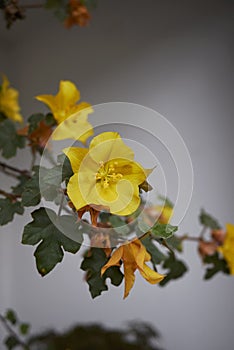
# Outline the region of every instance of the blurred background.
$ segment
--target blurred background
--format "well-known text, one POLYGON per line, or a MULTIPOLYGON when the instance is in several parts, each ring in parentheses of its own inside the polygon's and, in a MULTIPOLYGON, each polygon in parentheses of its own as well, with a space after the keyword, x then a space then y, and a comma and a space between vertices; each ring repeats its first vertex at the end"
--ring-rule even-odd
MULTIPOLYGON (((20 102, 25 120, 33 112, 47 111, 33 96, 44 93, 56 94, 60 80, 72 80, 81 91, 82 100, 95 104, 119 101, 132 102, 154 109, 168 119, 181 134, 189 150, 193 163, 195 179, 192 202, 180 227, 180 233, 189 232, 196 236, 199 232, 198 215, 202 206, 219 219, 221 223, 234 222, 233 149, 233 58, 234 10, 233 1, 197 0, 182 1, 134 0, 101 0, 92 14, 90 25, 86 28, 75 27, 69 30, 65 29, 51 13, 44 10, 28 10, 27 19, 15 25, 8 31, 2 19, 0 25, 0 71, 6 74, 13 86, 20 91, 20 102)), ((83 272, 79 269, 80 257, 67 254, 63 262, 50 274, 42 279, 36 271, 32 247, 20 245, 24 223, 31 221, 29 212, 23 217, 18 217, 13 223, 1 228, 0 241, 0 270, 1 286, 0 290, 1 312, 10 307, 15 309, 22 319, 31 323, 35 332, 52 327, 60 331, 76 323, 101 323, 109 327, 125 327, 128 320, 139 320, 152 323, 163 335, 163 346, 169 350, 195 350, 199 349, 214 350, 230 350, 234 348, 233 328, 234 320, 234 307, 233 298, 234 278, 220 275, 207 282, 202 281, 204 271, 196 249, 196 244, 190 243, 185 244, 184 258, 191 270, 182 279, 173 282, 164 288, 148 285, 139 275, 129 297, 123 301, 123 288, 110 287, 110 291, 94 300, 90 297, 87 284, 83 280, 83 272)), ((27 165, 30 161, 28 153, 20 152, 12 164, 27 165)), ((1 177, 2 186, 9 186, 5 179, 1 177)))

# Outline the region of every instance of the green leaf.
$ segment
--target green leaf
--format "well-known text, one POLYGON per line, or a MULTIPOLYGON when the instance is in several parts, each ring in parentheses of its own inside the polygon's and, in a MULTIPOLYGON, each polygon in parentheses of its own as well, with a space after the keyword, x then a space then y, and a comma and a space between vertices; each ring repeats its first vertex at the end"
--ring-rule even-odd
POLYGON ((62 154, 57 157, 58 164, 59 163, 62 167, 62 181, 70 179, 70 178, 73 174, 73 172, 69 158, 64 154, 62 154))
POLYGON ((19 182, 18 183, 16 186, 12 186, 11 189, 12 189, 12 193, 15 195, 17 195, 21 196, 23 191, 24 191, 25 186, 28 180, 30 179, 28 175, 25 175, 23 174, 17 177, 19 182))
POLYGON ((4 342, 8 350, 11 350, 18 346, 20 344, 18 340, 15 336, 11 335, 9 336, 8 336, 4 342))
POLYGON ((16 155, 17 149, 18 148, 23 148, 25 145, 25 140, 24 136, 18 135, 16 130, 15 123, 8 119, 0 123, 0 150, 2 150, 2 156, 6 158, 10 158, 16 155))
POLYGON ((47 175, 49 170, 43 167, 35 166, 33 169, 33 174, 32 176, 24 186, 24 190, 22 194, 22 201, 23 205, 27 207, 30 206, 35 206, 39 204, 42 196, 48 201, 52 201, 57 197, 58 193, 58 186, 55 184, 49 184, 44 181, 44 179, 47 175))
POLYGON ((212 229, 213 230, 220 229, 221 227, 221 226, 216 219, 202 209, 199 217, 200 223, 204 226, 212 229))
POLYGON ((156 246, 153 242, 151 238, 149 237, 145 237, 142 241, 143 244, 148 252, 151 256, 151 260, 153 265, 155 266, 155 265, 159 264, 166 259, 166 255, 163 254, 156 246))
POLYGON ((118 216, 114 215, 110 215, 109 217, 109 221, 111 224, 114 230, 115 231, 119 234, 122 235, 126 235, 130 232, 129 228, 124 220, 122 219, 118 216))
POLYGON ((27 323, 23 323, 19 325, 19 330, 22 335, 27 335, 29 332, 30 326, 31 325, 27 323))
POLYGON ((28 123, 29 125, 28 134, 29 134, 33 133, 38 127, 40 122, 45 118, 44 114, 40 113, 39 113, 31 115, 28 119, 28 123))
POLYGON ((108 268, 104 275, 101 277, 101 268, 105 265, 108 260, 105 253, 103 249, 99 248, 91 248, 85 255, 80 267, 84 271, 86 271, 86 280, 89 286, 89 290, 91 294, 92 298, 99 296, 102 292, 108 290, 106 283, 106 279, 110 277, 112 285, 119 286, 123 279, 123 275, 119 267, 116 266, 108 268))
POLYGON ((22 241, 23 244, 34 245, 38 244, 38 245, 34 254, 38 271, 43 276, 48 274, 58 263, 62 261, 65 251, 75 254, 80 248, 81 244, 76 242, 82 242, 82 233, 79 229, 79 225, 75 221, 74 216, 64 216, 58 217, 55 212, 47 208, 40 208, 32 213, 33 221, 26 225, 24 229, 22 241), (74 237, 77 241, 69 238, 61 232, 67 232, 70 237, 74 237))
POLYGON ((157 223, 155 224, 151 227, 147 224, 140 218, 138 220, 138 229, 143 233, 151 232, 154 238, 167 239, 173 235, 178 229, 178 227, 177 226, 173 226, 169 224, 161 224, 157 223))
POLYGON ((66 18, 67 14, 67 0, 47 0, 45 4, 45 8, 51 10, 53 10, 55 15, 58 19, 62 21, 66 18))
POLYGON ((40 122, 43 121, 48 125, 52 125, 56 124, 56 122, 52 114, 50 113, 49 113, 45 115, 41 113, 31 115, 28 119, 29 126, 28 133, 29 135, 35 131, 38 127, 40 122))
POLYGON ((166 240, 167 246, 173 250, 175 249, 176 250, 179 252, 182 252, 183 251, 183 247, 182 240, 175 235, 174 235, 170 237, 166 240))
POLYGON ((178 229, 178 227, 177 226, 173 226, 169 224, 161 224, 157 223, 152 227, 151 231, 153 235, 153 237, 167 239, 171 237, 178 229))
POLYGON ((210 267, 208 267, 205 274, 204 279, 207 280, 211 278, 216 274, 219 272, 222 272, 226 274, 230 274, 230 273, 226 260, 220 258, 217 252, 216 253, 210 256, 206 256, 204 260, 205 263, 210 265, 210 267))
POLYGON ((18 321, 17 315, 14 310, 10 309, 9 308, 6 312, 5 317, 5 319, 9 321, 12 325, 16 325, 18 321))
POLYGON ((111 214, 107 212, 101 212, 99 215, 100 222, 105 223, 109 222, 109 218, 111 214))
POLYGON ((21 202, 17 201, 14 202, 8 198, 0 198, 0 225, 5 225, 10 222, 13 221, 14 215, 17 214, 21 215, 24 213, 24 209, 22 205, 21 206, 21 202))
POLYGON ((43 182, 47 183, 45 184, 60 186, 61 183, 65 180, 69 180, 73 173, 69 159, 64 155, 63 154, 58 156, 58 161, 59 165, 57 165, 52 168, 47 170, 47 174, 43 177, 43 182))
POLYGON ((45 115, 45 122, 47 125, 51 125, 52 126, 57 124, 56 119, 55 121, 53 114, 51 113, 49 113, 45 115))
POLYGON ((180 278, 186 273, 187 269, 187 268, 183 261, 177 259, 175 255, 171 253, 170 252, 168 259, 165 260, 162 266, 163 268, 168 269, 168 273, 167 271, 166 276, 159 284, 162 286, 165 286, 169 281, 174 280, 180 278))

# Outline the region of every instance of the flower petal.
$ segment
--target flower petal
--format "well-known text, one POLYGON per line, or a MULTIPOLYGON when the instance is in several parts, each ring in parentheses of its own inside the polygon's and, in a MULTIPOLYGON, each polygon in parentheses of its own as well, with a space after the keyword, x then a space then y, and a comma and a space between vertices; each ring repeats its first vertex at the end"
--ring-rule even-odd
POLYGON ((23 122, 23 120, 22 115, 18 112, 20 112, 20 108, 18 102, 18 96, 19 94, 17 90, 8 86, 10 85, 9 81, 5 75, 3 75, 3 80, 0 91, 0 111, 8 118, 13 120, 14 121, 19 122, 23 122))
POLYGON ((134 274, 136 269, 134 265, 125 263, 124 265, 124 269, 125 285, 124 296, 124 300, 129 294, 129 293, 133 286, 135 281, 135 276, 134 274))
POLYGON ((101 271, 101 275, 103 275, 108 268, 114 266, 120 266, 120 261, 123 255, 123 246, 121 246, 115 250, 111 257, 106 264, 102 267, 101 271))
POLYGON ((88 149, 84 148, 72 147, 64 149, 63 148, 63 153, 69 158, 73 172, 76 173, 77 173, 81 164, 81 163, 88 152, 88 149))
POLYGON ((58 94, 56 96, 56 101, 60 109, 66 109, 68 106, 76 104, 77 102, 80 98, 80 93, 78 89, 76 88, 75 84, 70 81, 60 81, 60 85, 58 94))
MULTIPOLYGON (((143 167, 138 163, 134 161, 130 161, 127 159, 124 159, 118 158, 114 160, 115 165, 115 171, 118 175, 119 172, 123 177, 125 179, 138 185, 139 185, 144 182, 147 176, 147 175, 143 167)), ((107 163, 111 163, 114 161, 110 161, 107 163)))
POLYGON ((52 135, 52 139, 55 140, 72 139, 82 141, 80 142, 85 143, 88 138, 93 134, 93 129, 91 124, 87 121, 87 117, 89 113, 91 113, 92 108, 86 108, 88 109, 83 109, 69 117, 60 124, 57 127, 54 131, 52 135))
POLYGON ((146 279, 146 281, 152 284, 154 284, 158 283, 162 280, 163 280, 165 276, 160 274, 153 270, 148 266, 145 264, 144 263, 143 268, 139 268, 139 271, 144 279, 146 279))
POLYGON ((117 132, 104 132, 93 138, 90 144, 90 156, 98 162, 103 161, 104 163, 117 158, 121 158, 131 160, 134 158, 134 154, 131 148, 126 145, 125 144, 117 132))
POLYGON ((38 101, 45 103, 50 109, 53 114, 55 114, 57 109, 57 106, 55 96, 51 95, 47 95, 45 94, 43 95, 39 95, 35 97, 38 101))
POLYGON ((76 173, 70 178, 67 187, 67 193, 69 197, 76 209, 77 210, 81 209, 82 208, 87 204, 82 196, 79 185, 78 184, 78 174, 76 173))

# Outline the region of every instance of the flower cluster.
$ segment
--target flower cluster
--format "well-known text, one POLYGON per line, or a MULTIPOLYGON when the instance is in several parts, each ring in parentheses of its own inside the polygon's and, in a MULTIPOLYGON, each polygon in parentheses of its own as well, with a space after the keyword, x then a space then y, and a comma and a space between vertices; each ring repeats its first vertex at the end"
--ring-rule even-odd
MULTIPOLYGON (((234 225, 227 223, 225 231, 215 219, 203 210, 199 217, 202 230, 200 236, 176 235, 178 227, 170 224, 173 213, 173 203, 167 198, 159 197, 159 204, 150 204, 145 201, 143 193, 153 189, 147 181, 153 169, 145 169, 143 165, 136 161, 134 152, 116 130, 107 130, 96 135, 88 118, 94 111, 92 106, 86 102, 80 102, 80 93, 75 84, 69 80, 60 81, 57 95, 46 94, 36 96, 37 100, 45 104, 50 110, 48 114, 37 113, 29 117, 25 125, 18 129, 16 122, 23 122, 18 101, 18 91, 11 87, 8 78, 4 75, 0 91, 0 148, 3 157, 7 159, 15 156, 18 148, 24 148, 26 144, 32 151, 32 168, 27 170, 18 169, 6 163, 0 162, 0 170, 8 176, 13 177, 16 182, 10 193, 0 188, 0 226, 12 221, 16 214, 23 215, 25 207, 35 207, 41 204, 40 208, 32 212, 33 220, 24 227, 22 244, 37 245, 34 255, 39 273, 43 276, 49 273, 63 258, 64 252, 77 253, 84 241, 88 239, 89 248, 84 254, 81 269, 85 271, 85 275, 92 297, 96 297, 108 288, 105 279, 110 278, 112 284, 118 286, 125 280, 124 299, 128 296, 135 282, 135 273, 137 269, 147 282, 164 286, 170 281, 182 277, 188 270, 187 266, 179 257, 183 250, 183 240, 198 242, 198 251, 207 268, 205 279, 211 278, 218 272, 234 275, 234 225), (56 141, 70 139, 74 142, 72 147, 61 147, 61 153, 56 161, 52 158, 50 140, 56 141), (51 169, 35 164, 43 151, 52 165, 51 169), (59 206, 57 213, 43 204, 42 200, 59 206)), ((71 1, 69 5, 80 6, 80 1, 71 1)))

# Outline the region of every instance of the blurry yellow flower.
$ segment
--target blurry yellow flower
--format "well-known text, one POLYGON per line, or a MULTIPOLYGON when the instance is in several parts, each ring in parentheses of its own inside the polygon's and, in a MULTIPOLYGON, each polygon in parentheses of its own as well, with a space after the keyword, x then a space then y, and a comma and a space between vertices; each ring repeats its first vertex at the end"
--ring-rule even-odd
POLYGON ((8 118, 13 120, 17 122, 23 122, 23 120, 22 115, 18 112, 20 112, 20 108, 18 102, 18 92, 16 89, 9 87, 10 84, 6 76, 3 76, 3 81, 1 86, 0 87, 0 112, 1 112, 8 118))
POLYGON ((55 130, 53 134, 52 138, 56 140, 61 140, 67 138, 71 138, 77 140, 79 140, 84 143, 93 133, 93 129, 91 124, 87 120, 88 115, 93 112, 92 106, 86 102, 82 102, 77 104, 80 98, 80 93, 75 84, 70 81, 60 81, 59 91, 56 96, 50 95, 42 95, 36 96, 36 99, 46 104, 50 109, 56 121, 59 126, 55 130))
POLYGON ((108 268, 112 266, 120 266, 120 261, 122 261, 124 266, 125 287, 124 298, 127 297, 134 284, 135 278, 134 272, 138 269, 143 278, 145 278, 148 283, 154 284, 159 283, 165 276, 158 273, 150 268, 144 263, 151 260, 151 256, 146 250, 143 244, 138 239, 128 244, 123 245, 116 249, 109 260, 103 267, 101 271, 102 276, 108 268))
POLYGON ((147 207, 144 209, 143 216, 144 221, 147 225, 152 226, 157 222, 161 224, 168 224, 173 214, 173 208, 169 206, 165 206, 154 205, 147 207))
POLYGON ((121 215, 129 215, 136 211, 140 203, 139 190, 139 185, 144 182, 147 176, 151 171, 143 169, 140 164, 134 161, 134 153, 123 141, 117 132, 105 132, 93 138, 90 144, 89 149, 73 147, 64 149, 64 153, 69 157, 74 174, 70 179, 67 188, 68 195, 77 210, 87 205, 97 205, 109 208, 110 213, 121 215))
POLYGON ((227 224, 226 227, 226 236, 223 245, 218 248, 218 249, 223 255, 225 260, 226 260, 230 270, 230 272, 233 276, 234 274, 234 225, 230 224, 227 224))
POLYGON ((156 206, 156 209, 160 214, 158 221, 158 222, 162 224, 166 224, 169 223, 171 218, 173 214, 173 208, 169 206, 156 206))

